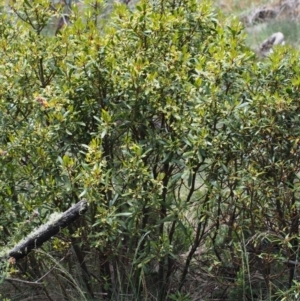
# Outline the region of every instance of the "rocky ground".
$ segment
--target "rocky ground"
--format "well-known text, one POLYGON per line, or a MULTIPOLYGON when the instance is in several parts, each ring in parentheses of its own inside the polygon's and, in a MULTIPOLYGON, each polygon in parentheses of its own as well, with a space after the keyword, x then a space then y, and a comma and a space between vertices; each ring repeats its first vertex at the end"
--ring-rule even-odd
POLYGON ((271 50, 273 45, 288 44, 298 48, 300 39, 300 0, 279 0, 275 1, 253 0, 254 1, 244 0, 237 1, 235 0, 219 0, 216 4, 224 13, 229 15, 232 14, 237 15, 245 27, 247 34, 247 42, 251 48, 263 56, 267 55, 271 50))

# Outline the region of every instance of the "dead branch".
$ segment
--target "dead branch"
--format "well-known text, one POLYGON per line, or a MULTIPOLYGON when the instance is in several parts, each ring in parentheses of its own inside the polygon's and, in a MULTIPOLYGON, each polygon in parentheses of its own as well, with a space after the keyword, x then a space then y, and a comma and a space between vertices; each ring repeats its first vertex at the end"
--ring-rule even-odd
POLYGON ((39 247, 45 242, 55 235, 59 233, 59 231, 67 226, 79 218, 83 214, 87 211, 87 200, 82 200, 74 205, 66 211, 64 213, 60 214, 52 220, 41 226, 16 245, 12 250, 8 252, 8 258, 18 260, 26 256, 30 251, 39 247))

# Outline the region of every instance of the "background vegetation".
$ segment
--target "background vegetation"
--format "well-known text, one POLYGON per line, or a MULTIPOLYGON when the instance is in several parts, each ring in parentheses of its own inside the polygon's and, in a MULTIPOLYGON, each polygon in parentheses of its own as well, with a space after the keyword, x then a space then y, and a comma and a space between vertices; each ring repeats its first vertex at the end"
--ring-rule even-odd
POLYGON ((0 18, 0 133, 0 204, 0 242, 3 256, 17 242, 49 218, 52 213, 64 211, 83 197, 89 201, 88 213, 43 246, 15 264, 2 259, 0 292, 2 300, 182 300, 299 300, 300 286, 298 281, 299 233, 299 151, 300 71, 297 50, 286 47, 278 49, 264 61, 259 61, 245 44, 245 36, 241 23, 235 18, 227 19, 214 11, 209 3, 190 0, 141 1, 133 10, 122 4, 116 5, 110 18, 99 17, 105 8, 102 2, 90 1, 72 8, 71 25, 63 28, 55 35, 49 33, 49 24, 63 12, 63 6, 50 7, 48 0, 18 1, 8 11, 4 6, 0 18))
POLYGON ((246 42, 251 48, 253 50, 257 51, 262 42, 266 39, 270 37, 273 33, 280 32, 284 34, 286 43, 298 49, 299 49, 300 31, 299 20, 300 4, 298 0, 284 0, 286 1, 276 0, 267 1, 263 0, 243 0, 239 1, 231 0, 219 0, 214 1, 214 5, 228 16, 233 15, 238 16, 244 25, 247 33, 246 42))

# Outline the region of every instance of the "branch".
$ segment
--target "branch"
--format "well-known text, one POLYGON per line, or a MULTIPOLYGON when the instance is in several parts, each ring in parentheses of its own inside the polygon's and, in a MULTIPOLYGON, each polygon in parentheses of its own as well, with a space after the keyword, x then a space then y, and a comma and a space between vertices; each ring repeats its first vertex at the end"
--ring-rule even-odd
POLYGON ((14 260, 18 260, 26 256, 30 251, 39 247, 53 236, 57 234, 60 230, 64 228, 77 219, 83 214, 87 211, 87 200, 81 200, 66 211, 58 215, 53 219, 41 226, 16 245, 13 249, 8 252, 9 257, 14 260))

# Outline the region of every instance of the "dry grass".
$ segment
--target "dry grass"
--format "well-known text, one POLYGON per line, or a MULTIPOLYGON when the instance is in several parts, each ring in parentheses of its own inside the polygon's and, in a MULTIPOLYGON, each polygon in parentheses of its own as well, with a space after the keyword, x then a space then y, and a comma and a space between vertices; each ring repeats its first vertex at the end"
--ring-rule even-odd
POLYGON ((223 13, 230 14, 239 14, 239 13, 254 9, 261 6, 268 5, 268 6, 280 2, 277 0, 228 0, 218 0, 214 1, 214 5, 215 4, 225 12, 223 13))

